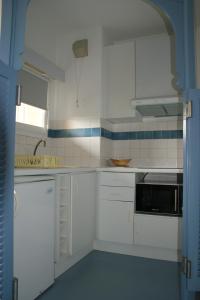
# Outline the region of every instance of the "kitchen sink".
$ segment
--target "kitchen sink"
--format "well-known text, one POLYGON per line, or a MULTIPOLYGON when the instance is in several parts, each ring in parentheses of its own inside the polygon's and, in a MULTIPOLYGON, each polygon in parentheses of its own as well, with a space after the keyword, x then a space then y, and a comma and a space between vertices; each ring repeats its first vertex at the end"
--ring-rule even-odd
POLYGON ((59 157, 48 155, 16 155, 15 158, 15 167, 18 168, 57 168, 60 166, 60 162, 59 157))

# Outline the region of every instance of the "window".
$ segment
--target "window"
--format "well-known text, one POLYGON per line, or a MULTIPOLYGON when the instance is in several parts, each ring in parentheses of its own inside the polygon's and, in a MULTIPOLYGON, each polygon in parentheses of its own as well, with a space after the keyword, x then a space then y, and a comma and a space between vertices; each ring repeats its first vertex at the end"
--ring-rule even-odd
POLYGON ((16 107, 16 122, 21 124, 30 125, 27 128, 31 126, 32 131, 34 126, 35 127, 43 129, 43 130, 47 128, 47 104, 48 84, 48 80, 32 73, 31 71, 21 70, 18 75, 18 82, 21 86, 21 101, 22 101, 21 105, 16 107))
POLYGON ((16 122, 25 124, 39 127, 44 128, 46 127, 46 110, 36 107, 29 105, 25 103, 22 103, 20 107, 19 105, 16 109, 16 122))

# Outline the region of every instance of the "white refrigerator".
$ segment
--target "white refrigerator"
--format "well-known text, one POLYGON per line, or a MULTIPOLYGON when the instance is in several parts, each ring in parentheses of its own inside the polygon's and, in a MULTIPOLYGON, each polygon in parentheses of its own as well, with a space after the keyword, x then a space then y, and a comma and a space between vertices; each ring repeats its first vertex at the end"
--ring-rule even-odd
POLYGON ((32 300, 39 296, 43 292, 54 282, 54 257, 55 207, 54 200, 55 182, 53 178, 48 176, 28 176, 24 177, 15 177, 14 218, 14 277, 17 278, 18 292, 18 300, 32 300))

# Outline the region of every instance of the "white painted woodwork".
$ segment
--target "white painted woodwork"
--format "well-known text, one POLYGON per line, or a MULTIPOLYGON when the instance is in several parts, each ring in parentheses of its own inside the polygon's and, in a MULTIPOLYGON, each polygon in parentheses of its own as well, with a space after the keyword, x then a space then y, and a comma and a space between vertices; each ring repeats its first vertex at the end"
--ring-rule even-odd
POLYGON ((103 79, 103 116, 106 118, 125 118, 134 117, 135 115, 131 106, 131 99, 138 98, 150 98, 159 97, 176 96, 177 93, 172 82, 174 78, 174 68, 171 66, 175 65, 175 49, 171 38, 166 34, 158 34, 160 35, 144 36, 146 37, 136 38, 135 40, 109 46, 104 48, 103 79))
POLYGON ((157 247, 178 250, 176 249, 180 249, 181 227, 181 218, 175 217, 162 216, 150 215, 134 214, 134 244, 139 245, 157 247))
POLYGON ((100 240, 114 242, 129 244, 133 244, 133 202, 114 201, 104 200, 98 200, 98 214, 97 229, 98 227, 97 234, 97 238, 100 240))
POLYGON ((104 81, 105 86, 105 92, 106 96, 104 100, 105 102, 105 109, 104 113, 106 118, 129 117, 132 115, 131 108, 131 100, 135 94, 135 64, 134 53, 135 49, 134 46, 134 42, 127 42, 109 46, 104 48, 104 56, 107 62, 105 66, 106 70, 104 72, 106 77, 106 81, 104 81))
POLYGON ((129 244, 133 244, 133 219, 134 209, 135 187, 135 173, 126 173, 104 172, 99 173, 98 187, 98 191, 97 220, 97 239, 99 240, 120 243, 129 244))
POLYGON ((134 188, 126 187, 114 187, 104 186, 100 186, 99 189, 99 199, 114 200, 131 201, 133 202, 135 199, 135 190, 134 188))
POLYGON ((42 181, 40 182, 21 183, 15 185, 16 195, 14 215, 14 276, 18 278, 19 282, 19 300, 32 300, 36 298, 54 282, 54 229, 55 225, 54 218, 55 211, 54 206, 54 181, 42 181))
POLYGON ((125 173, 107 172, 100 172, 98 175, 98 184, 101 185, 109 186, 124 187, 134 187, 135 185, 135 174, 133 173, 125 173))
POLYGON ((71 223, 71 187, 70 182, 71 184, 71 179, 69 174, 57 174, 56 177, 56 241, 55 245, 56 263, 58 263, 60 259, 64 256, 68 257, 70 254, 70 237, 71 229, 70 231, 71 223))
POLYGON ((31 49, 27 48, 26 48, 23 55, 23 59, 24 63, 29 65, 29 67, 31 66, 33 67, 33 72, 36 71, 36 70, 43 73, 49 77, 50 79, 59 80, 64 82, 65 80, 65 71, 60 68, 55 64, 46 58, 40 55, 36 52, 31 49), (37 69, 35 70, 34 69, 35 67, 37 69))
POLYGON ((95 235, 95 209, 96 187, 96 177, 95 173, 86 173, 84 174, 76 174, 71 176, 71 201, 72 205, 71 214, 71 254, 74 255, 78 253, 84 249, 84 248, 88 248, 88 245, 92 245, 95 235))
POLYGON ((145 98, 176 95, 177 94, 175 90, 172 85, 172 79, 175 77, 172 75, 173 71, 171 66, 175 64, 174 57, 175 50, 170 43, 170 37, 166 34, 160 34, 162 35, 157 35, 146 37, 136 39, 136 98, 145 98))

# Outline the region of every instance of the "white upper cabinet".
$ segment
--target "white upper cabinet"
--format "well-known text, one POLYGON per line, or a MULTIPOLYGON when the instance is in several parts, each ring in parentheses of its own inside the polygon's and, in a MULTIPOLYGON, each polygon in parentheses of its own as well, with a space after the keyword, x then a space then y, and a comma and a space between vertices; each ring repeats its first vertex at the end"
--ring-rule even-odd
POLYGON ((173 86, 172 82, 174 78, 172 74, 172 69, 174 69, 175 61, 173 51, 175 50, 171 46, 170 37, 166 34, 160 34, 146 37, 138 38, 133 41, 126 42, 105 47, 104 49, 103 70, 103 118, 124 118, 135 117, 131 105, 131 99, 138 98, 144 98, 163 97, 176 96, 177 92, 173 86))
POLYGON ((170 37, 166 34, 162 34, 141 38, 136 39, 136 98, 141 98, 169 96, 173 96, 177 94, 176 90, 173 88, 172 81, 174 77, 172 74, 173 58, 173 49, 171 49, 170 37))
POLYGON ((104 117, 111 118, 126 117, 131 116, 131 107, 130 103, 135 94, 135 77, 134 46, 134 42, 128 42, 124 43, 118 44, 112 46, 104 47, 104 76, 103 80, 104 96, 104 117))

